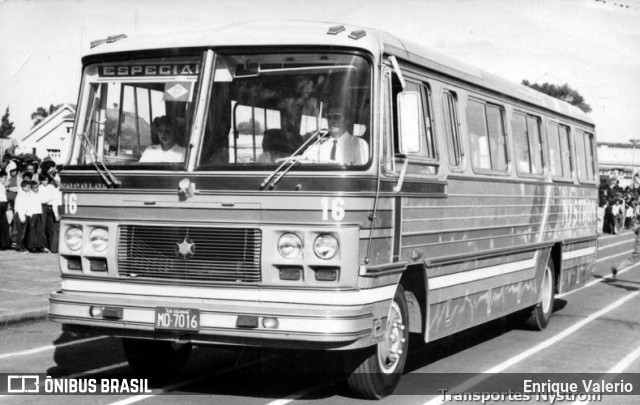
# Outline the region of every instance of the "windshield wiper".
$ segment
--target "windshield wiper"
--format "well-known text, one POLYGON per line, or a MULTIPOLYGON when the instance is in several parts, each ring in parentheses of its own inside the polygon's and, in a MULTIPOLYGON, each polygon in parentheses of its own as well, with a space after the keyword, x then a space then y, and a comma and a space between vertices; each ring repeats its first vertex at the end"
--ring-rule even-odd
POLYGON ((82 145, 86 148, 88 144, 90 148, 94 158, 92 162, 96 170, 100 176, 107 186, 115 188, 119 187, 121 183, 115 176, 106 166, 102 161, 98 159, 97 152, 93 145, 84 132, 80 133, 82 145), (97 164, 99 163, 101 164, 102 168, 97 164))
POLYGON ((313 145, 320 143, 322 139, 326 137, 329 133, 328 129, 318 129, 295 151, 290 156, 286 157, 283 161, 260 185, 260 189, 263 190, 268 184, 271 191, 282 178, 290 171, 292 167, 300 161, 298 158, 299 153, 304 150, 313 142, 313 145), (279 176, 274 179, 277 174, 279 176), (287 167, 283 170, 286 165, 287 167))
MULTIPOLYGON (((328 129, 317 129, 304 143, 281 163, 260 185, 260 190, 264 189, 268 184, 271 191, 282 178, 285 175, 290 171, 293 166, 299 162, 299 159, 295 159, 299 153, 307 148, 310 143, 315 142, 314 145, 317 144, 325 137, 329 134, 328 129), (287 166, 285 170, 281 172, 285 166, 287 166), (280 174, 277 178, 273 178, 280 173, 280 174), (272 183, 272 179, 274 179, 272 183)), ((320 119, 322 116, 323 102, 320 102, 320 106, 316 118, 316 128, 320 128, 320 119)))
MULTIPOLYGON (((96 170, 107 186, 116 188, 120 186, 121 182, 113 175, 102 161, 98 158, 98 154, 94 146, 87 136, 85 132, 81 132, 81 147, 82 145, 86 151, 88 145, 90 148, 94 158, 92 162, 96 170), (97 161, 102 165, 102 169, 98 166, 97 161)), ((95 97, 92 104, 89 117, 91 123, 90 128, 96 124, 100 124, 100 122, 94 119, 95 110, 100 101, 100 97, 95 97)))

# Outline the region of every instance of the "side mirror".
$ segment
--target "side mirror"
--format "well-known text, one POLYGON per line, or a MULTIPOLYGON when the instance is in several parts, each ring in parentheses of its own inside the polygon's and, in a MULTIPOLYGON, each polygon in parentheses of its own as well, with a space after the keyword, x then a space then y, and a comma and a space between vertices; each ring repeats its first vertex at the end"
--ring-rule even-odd
POLYGON ((406 154, 419 152, 421 148, 421 109, 420 96, 418 92, 410 91, 403 91, 397 95, 399 140, 399 149, 402 154, 406 154))

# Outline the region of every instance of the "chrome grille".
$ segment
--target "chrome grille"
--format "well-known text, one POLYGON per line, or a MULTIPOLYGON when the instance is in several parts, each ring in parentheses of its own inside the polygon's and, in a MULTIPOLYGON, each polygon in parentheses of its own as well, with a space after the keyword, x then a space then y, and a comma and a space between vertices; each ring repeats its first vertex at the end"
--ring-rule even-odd
POLYGON ((260 269, 261 233, 259 229, 224 228, 124 225, 119 227, 118 258, 118 270, 120 276, 162 279, 174 279, 194 281, 239 282, 255 283, 261 280, 260 269), (178 253, 178 245, 186 240, 195 245, 193 257, 185 258, 178 253))

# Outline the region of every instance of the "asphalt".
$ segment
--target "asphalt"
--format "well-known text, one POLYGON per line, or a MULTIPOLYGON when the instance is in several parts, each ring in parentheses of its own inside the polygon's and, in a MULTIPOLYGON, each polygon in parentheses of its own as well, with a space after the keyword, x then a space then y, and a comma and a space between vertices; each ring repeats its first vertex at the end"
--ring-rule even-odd
POLYGON ((0 251, 0 327, 25 321, 42 319, 47 317, 49 308, 48 299, 51 292, 60 289, 60 279, 58 255, 49 253, 19 253, 13 250, 0 251))

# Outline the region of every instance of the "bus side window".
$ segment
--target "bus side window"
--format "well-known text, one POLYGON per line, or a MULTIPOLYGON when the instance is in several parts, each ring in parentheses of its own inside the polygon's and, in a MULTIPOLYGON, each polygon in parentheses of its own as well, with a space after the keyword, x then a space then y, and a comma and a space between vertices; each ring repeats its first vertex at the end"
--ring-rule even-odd
POLYGON ((544 169, 543 164, 543 152, 539 118, 531 115, 519 113, 514 113, 512 120, 512 129, 514 138, 516 153, 516 166, 518 173, 533 174, 542 174, 544 169))
POLYGON ((569 128, 565 125, 554 123, 549 123, 547 127, 548 131, 549 153, 552 178, 571 179, 573 164, 571 154, 569 136, 569 128))
POLYGON ((578 179, 582 181, 590 182, 594 180, 594 175, 595 171, 594 167, 593 144, 593 135, 580 130, 578 130, 575 135, 576 149, 576 154, 578 162, 578 179))
POLYGON ((462 164, 462 150, 459 133, 457 106, 457 97, 455 93, 448 91, 444 91, 442 95, 443 119, 445 133, 448 149, 448 156, 450 167, 459 168, 462 164))
POLYGON ((414 161, 423 163, 423 167, 417 170, 422 174, 434 174, 438 171, 436 165, 437 159, 435 145, 433 136, 432 119, 429 88, 425 84, 406 81, 406 91, 418 93, 420 97, 422 111, 419 128, 420 132, 420 149, 418 152, 410 153, 414 161))
POLYGON ((508 160, 507 161, 506 135, 504 130, 503 111, 501 107, 487 103, 469 99, 467 105, 466 113, 468 134, 471 148, 471 161, 474 168, 479 169, 506 172, 508 160))

